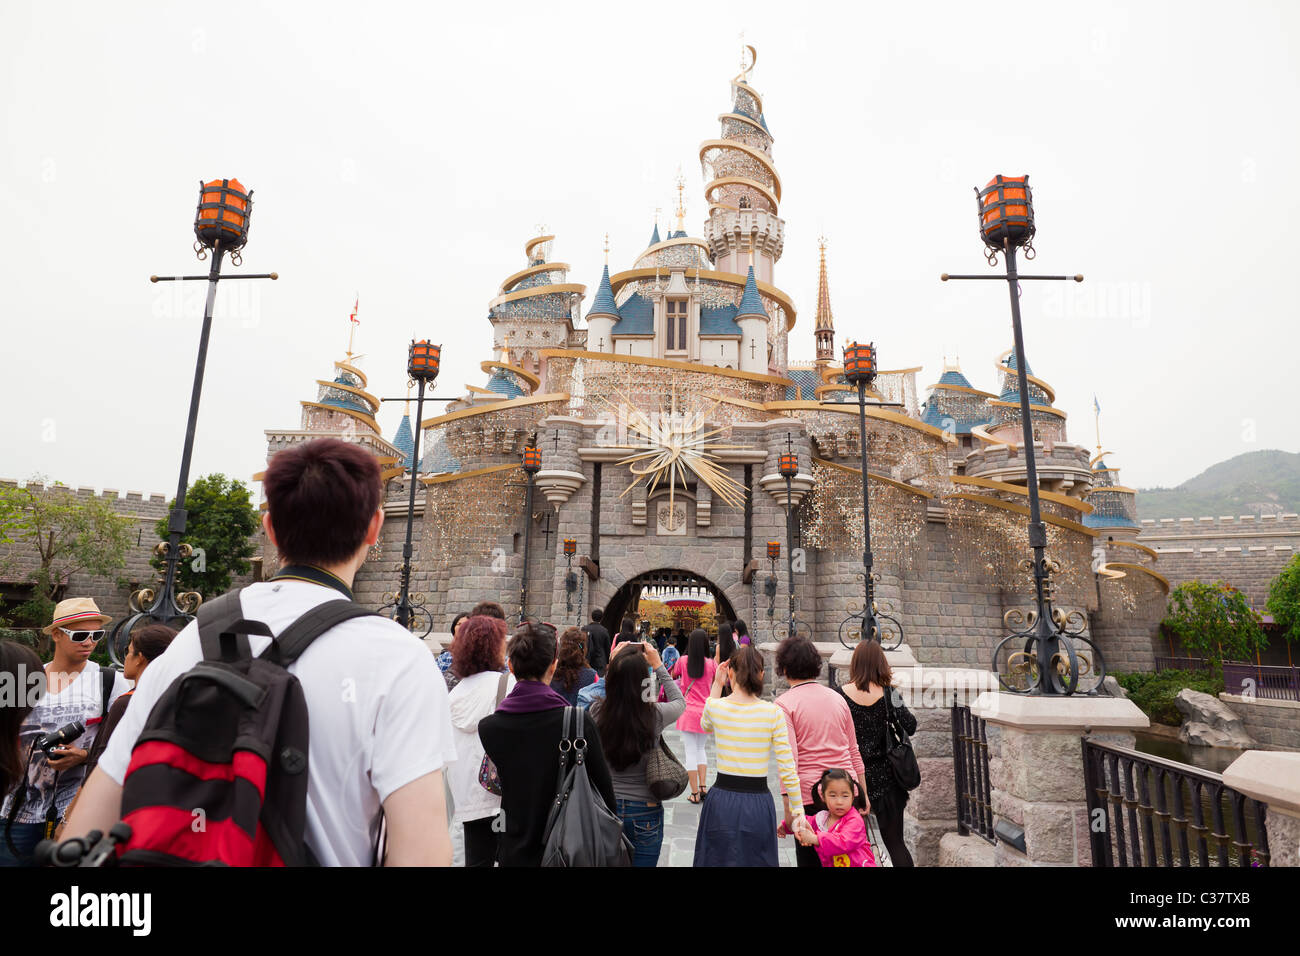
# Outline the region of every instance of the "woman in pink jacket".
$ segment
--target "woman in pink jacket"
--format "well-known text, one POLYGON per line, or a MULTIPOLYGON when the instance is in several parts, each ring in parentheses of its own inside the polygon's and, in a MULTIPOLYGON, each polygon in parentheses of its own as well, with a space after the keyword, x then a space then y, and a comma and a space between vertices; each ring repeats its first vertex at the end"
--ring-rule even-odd
POLYGON ((702 711, 710 693, 717 664, 709 655, 709 642, 705 630, 697 628, 690 634, 686 654, 675 663, 671 675, 676 680, 686 700, 686 709, 675 725, 682 734, 685 745, 685 759, 691 790, 690 802, 698 804, 707 791, 705 785, 707 770, 706 744, 708 732, 703 729, 700 722, 702 711))

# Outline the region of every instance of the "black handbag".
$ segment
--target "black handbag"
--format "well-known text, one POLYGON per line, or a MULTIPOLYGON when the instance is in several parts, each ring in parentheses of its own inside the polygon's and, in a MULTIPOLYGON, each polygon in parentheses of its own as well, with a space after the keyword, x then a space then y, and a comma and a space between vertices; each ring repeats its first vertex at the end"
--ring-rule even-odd
POLYGON ((647 788, 658 801, 662 802, 676 797, 682 794, 689 784, 688 772, 661 735, 654 750, 649 753, 646 769, 647 788))
POLYGON ((586 740, 583 734, 584 711, 580 708, 569 707, 565 709, 562 735, 559 746, 559 766, 557 791, 549 814, 544 837, 543 867, 631 867, 633 846, 624 833, 622 822, 606 805, 602 796, 590 782, 585 762, 586 740), (574 758, 572 768, 566 769, 571 752, 574 758), (571 738, 570 731, 576 714, 576 728, 571 738))
POLYGON ((921 781, 921 774, 915 754, 909 738, 891 709, 891 698, 894 692, 892 688, 886 688, 884 696, 886 704, 885 739, 886 756, 896 783, 905 791, 911 791, 917 788, 921 781))

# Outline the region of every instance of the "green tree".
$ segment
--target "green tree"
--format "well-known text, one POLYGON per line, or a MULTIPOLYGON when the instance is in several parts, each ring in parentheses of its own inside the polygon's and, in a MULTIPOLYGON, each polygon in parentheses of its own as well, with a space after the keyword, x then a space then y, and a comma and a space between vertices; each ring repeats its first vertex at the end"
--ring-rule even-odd
MULTIPOLYGON (((248 488, 241 482, 219 473, 199 478, 190 485, 186 495, 187 525, 182 541, 194 547, 194 555, 178 564, 177 591, 198 591, 209 599, 228 590, 234 576, 246 574, 252 569, 248 560, 257 551, 250 539, 261 523, 258 513, 252 504, 248 488)), ((156 523, 156 532, 163 542, 168 539, 168 517, 163 517, 156 523)), ((150 561, 157 571, 165 568, 165 559, 156 556, 150 561)), ((174 500, 169 503, 169 510, 175 506, 174 500)))
POLYGON ((1300 641, 1300 554, 1297 554, 1271 583, 1266 608, 1273 617, 1275 622, 1282 630, 1283 636, 1287 643, 1289 661, 1291 643, 1300 641))
POLYGON ((48 486, 43 476, 34 476, 23 488, 0 486, 0 541, 10 546, 0 564, 5 570, 31 568, 24 577, 33 587, 33 597, 11 609, 15 619, 50 621, 58 595, 75 573, 106 578, 125 568, 125 555, 133 543, 130 538, 131 518, 117 514, 104 499, 80 497, 59 482, 48 486))
POLYGON ((1260 617, 1251 607, 1242 593, 1221 581, 1210 584, 1193 579, 1180 585, 1170 595, 1167 615, 1164 622, 1188 649, 1200 651, 1204 657, 1218 664, 1226 659, 1245 660, 1267 643, 1260 621, 1260 617))

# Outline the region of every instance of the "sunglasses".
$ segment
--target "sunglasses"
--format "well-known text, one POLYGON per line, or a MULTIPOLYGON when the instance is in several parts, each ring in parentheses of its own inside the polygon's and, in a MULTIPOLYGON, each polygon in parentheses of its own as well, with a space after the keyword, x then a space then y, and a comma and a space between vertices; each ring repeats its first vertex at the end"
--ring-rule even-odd
POLYGON ((106 630, 102 629, 94 630, 66 630, 65 632, 73 643, 81 643, 89 639, 93 642, 97 642, 103 639, 106 635, 106 630))

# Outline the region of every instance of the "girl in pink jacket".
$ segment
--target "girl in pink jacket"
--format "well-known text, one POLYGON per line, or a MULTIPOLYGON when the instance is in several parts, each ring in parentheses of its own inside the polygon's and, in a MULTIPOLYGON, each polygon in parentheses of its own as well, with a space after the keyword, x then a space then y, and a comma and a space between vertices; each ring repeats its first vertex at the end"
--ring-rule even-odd
POLYGON ((849 772, 843 769, 830 769, 825 771, 814 788, 814 796, 827 808, 806 819, 806 824, 798 829, 796 834, 803 845, 815 847, 823 867, 874 867, 876 863, 869 842, 865 825, 859 809, 865 808, 865 802, 857 783, 849 772))

